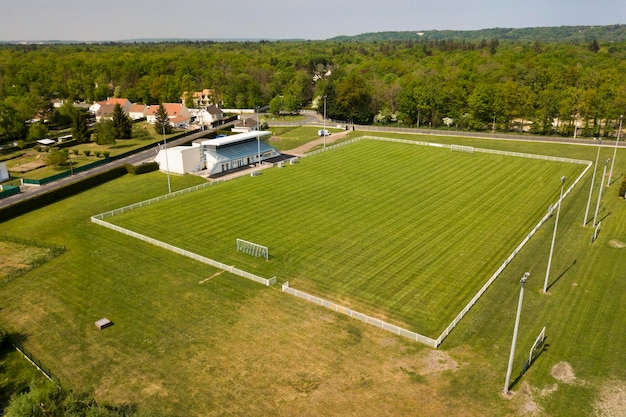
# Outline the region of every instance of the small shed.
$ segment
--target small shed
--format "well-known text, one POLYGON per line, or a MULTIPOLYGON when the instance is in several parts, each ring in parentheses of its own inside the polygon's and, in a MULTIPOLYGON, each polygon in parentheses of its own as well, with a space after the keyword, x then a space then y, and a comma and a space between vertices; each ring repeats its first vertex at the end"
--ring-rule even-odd
POLYGON ((37 143, 43 146, 50 146, 56 143, 57 142, 53 140, 48 138, 44 138, 44 139, 37 140, 37 143))
POLYGON ((95 322, 95 326, 99 328, 101 330, 114 324, 107 318, 103 318, 95 322))

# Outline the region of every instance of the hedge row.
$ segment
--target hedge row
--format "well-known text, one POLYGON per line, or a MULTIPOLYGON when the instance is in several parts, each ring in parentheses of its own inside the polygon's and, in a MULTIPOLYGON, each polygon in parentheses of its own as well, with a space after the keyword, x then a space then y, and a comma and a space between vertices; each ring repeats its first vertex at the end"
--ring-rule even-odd
POLYGON ((149 162, 147 163, 143 163, 138 165, 126 164, 125 165, 127 172, 134 175, 138 175, 158 170, 160 165, 156 162, 149 162))
POLYGON ((95 175, 80 180, 59 188, 51 190, 47 192, 18 202, 12 205, 6 207, 0 208, 0 222, 9 219, 63 199, 72 195, 77 194, 85 190, 123 176, 128 172, 124 166, 119 166, 95 175))

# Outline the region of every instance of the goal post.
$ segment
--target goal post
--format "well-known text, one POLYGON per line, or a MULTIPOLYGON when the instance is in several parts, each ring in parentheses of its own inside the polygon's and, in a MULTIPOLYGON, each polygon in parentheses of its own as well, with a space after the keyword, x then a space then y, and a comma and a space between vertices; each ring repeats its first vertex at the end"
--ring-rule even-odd
POLYGON ((538 356, 542 349, 546 338, 545 335, 545 326, 543 328, 535 340, 529 352, 528 361, 524 365, 522 373, 525 373, 534 361, 538 356))
POLYGON ((237 251, 241 252, 257 257, 264 257, 266 261, 269 259, 269 252, 266 246, 261 245, 238 238, 237 237, 236 242, 237 251))
POLYGON ((452 144, 451 146, 450 144, 450 150, 454 152, 461 152, 471 154, 473 154, 475 149, 474 147, 470 146, 456 145, 452 144))

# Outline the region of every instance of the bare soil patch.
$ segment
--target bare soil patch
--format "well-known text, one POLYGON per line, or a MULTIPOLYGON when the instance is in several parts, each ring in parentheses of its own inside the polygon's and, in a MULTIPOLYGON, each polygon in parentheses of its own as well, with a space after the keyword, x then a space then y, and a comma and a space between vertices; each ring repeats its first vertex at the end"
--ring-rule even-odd
POLYGON ((9 171, 15 172, 22 173, 28 172, 45 166, 46 165, 44 161, 34 161, 10 168, 9 171))
POLYGON ((577 379, 571 366, 568 362, 560 362, 552 367, 551 371, 551 375, 556 379, 561 382, 569 384, 575 383, 577 379))
POLYGON ((608 381, 602 388, 599 396, 594 405, 595 415, 599 417, 622 417, 626 416, 626 383, 622 381, 608 381))
POLYGON ((448 352, 437 350, 427 350, 419 361, 419 368, 421 373, 424 374, 437 373, 445 371, 456 371, 460 368, 458 362, 453 359, 448 352))
POLYGON ((626 247, 626 243, 616 239, 613 239, 609 241, 609 246, 615 248, 624 248, 626 247))
MULTIPOLYGON (((312 149, 316 147, 324 144, 324 137, 311 141, 303 145, 293 149, 282 152, 283 153, 293 155, 300 156, 304 154, 312 149)), ((350 131, 341 132, 326 136, 326 143, 327 145, 331 144, 344 137, 350 133, 350 131)), ((277 140, 281 140, 279 137, 277 140)))
POLYGON ((5 277, 13 273, 31 268, 31 265, 39 259, 50 255, 51 250, 49 249, 25 245, 17 243, 0 241, 0 277, 5 277))

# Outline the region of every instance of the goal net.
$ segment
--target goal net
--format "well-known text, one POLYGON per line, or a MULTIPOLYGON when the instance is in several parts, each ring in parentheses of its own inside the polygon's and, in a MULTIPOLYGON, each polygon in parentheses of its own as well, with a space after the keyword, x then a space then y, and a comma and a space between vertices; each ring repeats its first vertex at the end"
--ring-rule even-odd
POLYGON ((451 151, 456 152, 460 152, 472 154, 474 153, 474 147, 470 146, 456 145, 452 144, 454 145, 450 145, 450 147, 451 151))
POLYGON ((269 252, 267 247, 251 242, 241 239, 237 238, 236 241, 237 251, 241 252, 257 257, 264 257, 267 262, 269 256, 269 252))

